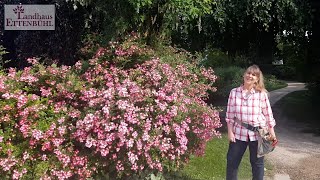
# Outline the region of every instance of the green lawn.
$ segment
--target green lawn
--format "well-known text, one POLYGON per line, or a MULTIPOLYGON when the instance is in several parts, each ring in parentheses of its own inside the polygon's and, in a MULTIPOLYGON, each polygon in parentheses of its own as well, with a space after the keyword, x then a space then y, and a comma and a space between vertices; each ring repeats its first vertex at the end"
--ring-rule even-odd
MULTIPOLYGON (((224 180, 226 172, 226 156, 228 148, 228 143, 227 134, 223 134, 221 139, 216 138, 211 141, 207 144, 205 155, 202 157, 192 157, 188 165, 180 172, 175 175, 175 177, 170 178, 170 180, 174 179, 175 180, 224 180)), ((239 168, 239 172, 238 176, 240 180, 249 180, 252 178, 250 161, 249 160, 249 151, 248 148, 243 158, 239 168)), ((272 175, 273 171, 273 167, 269 163, 265 162, 265 167, 267 170, 264 175, 272 175)))
MULTIPOLYGON (((202 157, 193 157, 190 162, 180 173, 184 179, 193 180, 216 180, 225 179, 226 169, 226 157, 228 146, 228 142, 227 135, 224 133, 221 139, 215 138, 207 144, 205 155, 202 157)), ((248 149, 243 158, 240 166, 239 175, 240 179, 250 179, 251 175, 251 168, 249 160, 249 156, 248 149)))

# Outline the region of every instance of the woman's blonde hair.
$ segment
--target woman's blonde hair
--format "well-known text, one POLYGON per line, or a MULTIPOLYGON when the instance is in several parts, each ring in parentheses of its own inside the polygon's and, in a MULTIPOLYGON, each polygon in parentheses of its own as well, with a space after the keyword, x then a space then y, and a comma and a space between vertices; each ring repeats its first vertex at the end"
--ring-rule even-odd
POLYGON ((260 92, 267 92, 267 90, 265 88, 263 74, 259 67, 256 65, 252 65, 246 69, 245 73, 249 72, 253 74, 258 77, 258 81, 256 82, 254 87, 255 89, 256 90, 260 92))

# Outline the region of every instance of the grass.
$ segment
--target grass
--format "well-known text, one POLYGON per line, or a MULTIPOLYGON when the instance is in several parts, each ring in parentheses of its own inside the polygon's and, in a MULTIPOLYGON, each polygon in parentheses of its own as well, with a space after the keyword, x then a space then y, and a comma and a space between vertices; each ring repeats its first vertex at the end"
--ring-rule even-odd
MULTIPOLYGON (((225 179, 226 169, 226 156, 228 148, 228 142, 227 135, 223 133, 222 138, 218 139, 216 138, 209 142, 207 144, 205 155, 202 157, 192 157, 188 165, 180 172, 185 179, 190 180, 216 180, 225 179)), ((249 154, 247 150, 242 160, 239 171, 239 179, 250 179, 251 175, 251 168, 249 160, 249 154)))
POLYGON ((311 95, 308 90, 304 90, 302 91, 296 91, 288 94, 275 104, 274 109, 280 112, 279 113, 279 114, 286 116, 291 120, 294 122, 303 123, 305 127, 305 132, 313 133, 314 134, 319 136, 320 134, 320 119, 318 113, 318 112, 320 108, 319 102, 315 102, 313 97, 311 95))

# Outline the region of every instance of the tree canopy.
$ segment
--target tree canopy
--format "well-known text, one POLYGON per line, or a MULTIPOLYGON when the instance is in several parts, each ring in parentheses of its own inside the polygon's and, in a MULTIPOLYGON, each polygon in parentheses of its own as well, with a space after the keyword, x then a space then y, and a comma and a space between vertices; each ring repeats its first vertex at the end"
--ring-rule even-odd
MULTIPOLYGON (((134 31, 144 36, 148 45, 152 45, 153 41, 157 42, 165 40, 191 51, 202 51, 209 48, 218 48, 230 56, 243 55, 247 56, 260 64, 269 64, 279 56, 279 44, 290 43, 297 47, 302 47, 308 42, 312 33, 312 0, 240 0, 236 1, 228 0, 122 0, 115 1, 111 0, 48 0, 44 1, 30 0, 28 1, 17 1, 12 3, 40 3, 55 4, 57 9, 57 30, 53 32, 7 32, 1 31, 1 41, 11 54, 15 54, 14 59, 43 54, 53 59, 60 59, 60 61, 68 61, 72 64, 77 58, 77 52, 73 50, 79 49, 83 39, 92 33, 102 34, 100 41, 106 43, 113 39, 117 39, 127 33, 134 31), (73 53, 70 57, 62 56, 62 50, 73 53), (33 44, 32 50, 27 48, 23 49, 24 43, 33 44), (46 41, 42 41, 43 37, 48 37, 46 41), (29 36, 38 37, 30 40, 29 36)), ((10 1, 1 1, 1 8, 10 1)), ((3 25, 3 14, 1 14, 0 20, 3 25)))

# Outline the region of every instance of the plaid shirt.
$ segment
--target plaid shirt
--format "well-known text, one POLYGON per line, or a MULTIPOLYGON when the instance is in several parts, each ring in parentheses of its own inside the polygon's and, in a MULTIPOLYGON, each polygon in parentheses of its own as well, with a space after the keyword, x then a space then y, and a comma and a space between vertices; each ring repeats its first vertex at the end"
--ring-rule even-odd
POLYGON ((256 141, 258 138, 256 133, 247 129, 239 124, 234 122, 234 117, 245 123, 249 124, 255 127, 259 126, 264 127, 274 127, 276 123, 274 119, 268 96, 266 92, 258 92, 253 89, 249 92, 243 89, 243 86, 232 89, 229 96, 226 115, 226 122, 233 125, 233 131, 236 139, 243 141, 256 141))

